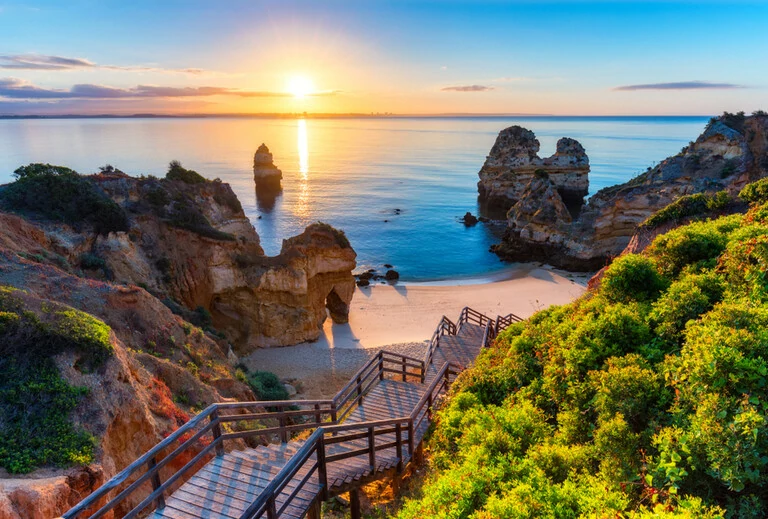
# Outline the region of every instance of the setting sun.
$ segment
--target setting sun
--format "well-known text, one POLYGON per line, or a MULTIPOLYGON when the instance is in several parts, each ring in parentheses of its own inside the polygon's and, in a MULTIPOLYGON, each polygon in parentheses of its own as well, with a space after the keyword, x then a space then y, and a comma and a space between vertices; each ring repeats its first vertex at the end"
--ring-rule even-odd
POLYGON ((289 79, 287 91, 297 98, 303 98, 313 92, 314 86, 312 80, 304 76, 296 76, 289 79))

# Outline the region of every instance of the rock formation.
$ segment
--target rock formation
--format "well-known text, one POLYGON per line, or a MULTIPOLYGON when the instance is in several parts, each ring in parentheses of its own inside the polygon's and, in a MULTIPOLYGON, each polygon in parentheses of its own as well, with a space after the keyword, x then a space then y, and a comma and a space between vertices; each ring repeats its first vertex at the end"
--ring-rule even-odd
MULTIPOLYGON (((518 261, 534 260, 573 270, 597 270, 626 247, 638 226, 655 212, 665 207, 681 196, 697 193, 712 193, 722 190, 734 195, 746 184, 768 174, 768 115, 747 116, 727 114, 711 120, 700 137, 675 156, 666 159, 658 165, 626 183, 601 190, 589 199, 588 203, 575 215, 562 193, 561 182, 542 174, 538 178, 528 177, 520 184, 511 185, 506 190, 514 203, 507 215, 508 227, 501 243, 492 249, 503 258, 518 261)), ((530 140, 523 140, 524 147, 518 152, 507 148, 507 156, 530 154, 530 140)), ((521 139, 506 139, 505 142, 516 142, 521 139)))
POLYGON ((272 154, 263 142, 254 155, 253 167, 254 179, 258 190, 270 192, 279 191, 281 187, 282 172, 274 165, 272 154))
MULTIPOLYGON (((4 288, 0 303, 7 303, 10 292, 28 312, 43 321, 55 308, 73 308, 100 319, 110 327, 111 355, 98 369, 80 370, 83 352, 64 350, 51 354, 61 377, 73 386, 89 388, 88 397, 72 412, 71 421, 95 437, 97 444, 93 462, 86 466, 59 469, 43 468, 22 477, 10 476, 0 468, 0 518, 46 519, 60 515, 177 428, 197 409, 228 399, 255 400, 253 392, 235 376, 236 352, 245 353, 258 346, 286 345, 317 338, 328 312, 336 322, 346 322, 354 285, 355 254, 343 233, 325 224, 312 224, 299 236, 285 240, 280 256, 265 257, 256 233, 230 187, 218 181, 190 182, 130 177, 117 171, 86 177, 126 213, 128 231, 100 234, 87 224, 75 226, 46 220, 34 214, 23 216, 0 211, 0 286, 20 289, 4 288)), ((9 341, 0 340, 0 356, 9 357, 9 341)))
POLYGON ((490 208, 509 209, 518 201, 529 182, 536 176, 548 176, 564 201, 576 213, 588 192, 588 183, 589 161, 584 149, 578 141, 568 138, 561 138, 557 143, 555 154, 547 158, 539 158, 538 153, 540 145, 533 132, 519 126, 512 126, 500 132, 479 174, 478 188, 481 202, 490 208))

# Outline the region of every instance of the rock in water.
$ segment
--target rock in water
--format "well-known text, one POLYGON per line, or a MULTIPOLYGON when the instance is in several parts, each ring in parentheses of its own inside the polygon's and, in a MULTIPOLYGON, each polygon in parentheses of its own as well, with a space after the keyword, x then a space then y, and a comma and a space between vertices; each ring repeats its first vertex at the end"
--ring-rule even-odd
POLYGON ((574 212, 579 210, 588 191, 589 160, 584 149, 578 141, 568 138, 562 138, 557 142, 556 153, 549 158, 541 158, 537 155, 541 145, 533 132, 519 126, 511 126, 500 132, 479 174, 478 188, 481 201, 488 207, 506 210, 512 207, 520 198, 528 183, 536 176, 549 178, 568 206, 574 206, 574 212))
POLYGON ((478 218, 471 214, 471 212, 467 212, 462 218, 461 220, 464 224, 464 225, 469 227, 474 225, 478 223, 478 218))
POLYGON ((274 165, 272 154, 263 142, 255 153, 253 165, 254 181, 258 190, 277 191, 281 189, 282 172, 274 165))
POLYGON ((588 162, 582 146, 570 139, 561 139, 558 144, 559 166, 570 165, 571 173, 536 170, 533 175, 517 173, 522 169, 527 172, 538 159, 535 154, 539 144, 530 132, 517 126, 502 131, 481 172, 480 193, 513 203, 507 215, 507 229, 501 243, 491 248, 504 259, 516 261, 542 261, 565 269, 587 271, 600 269, 610 259, 623 251, 641 223, 682 196, 700 193, 713 193, 724 190, 733 197, 748 183, 768 175, 768 115, 725 114, 711 120, 702 134, 678 154, 669 158, 626 183, 600 190, 578 211, 574 210, 572 193, 586 193, 588 162), (585 167, 582 176, 577 167, 585 167))

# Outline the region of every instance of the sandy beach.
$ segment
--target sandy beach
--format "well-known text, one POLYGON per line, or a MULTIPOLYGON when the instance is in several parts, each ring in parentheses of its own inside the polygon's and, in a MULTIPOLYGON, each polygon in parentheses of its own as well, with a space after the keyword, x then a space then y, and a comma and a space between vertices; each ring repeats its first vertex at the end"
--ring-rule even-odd
POLYGON ((465 305, 492 316, 513 313, 524 318, 551 305, 565 304, 580 296, 585 290, 590 274, 572 274, 537 264, 522 264, 489 278, 474 278, 442 282, 381 284, 356 289, 351 305, 349 323, 343 325, 333 324, 329 318, 324 324, 323 333, 318 341, 289 347, 258 350, 242 360, 251 370, 270 370, 285 380, 294 381, 303 398, 322 398, 332 396, 364 362, 382 348, 421 357, 432 333, 443 315, 455 320, 465 305))

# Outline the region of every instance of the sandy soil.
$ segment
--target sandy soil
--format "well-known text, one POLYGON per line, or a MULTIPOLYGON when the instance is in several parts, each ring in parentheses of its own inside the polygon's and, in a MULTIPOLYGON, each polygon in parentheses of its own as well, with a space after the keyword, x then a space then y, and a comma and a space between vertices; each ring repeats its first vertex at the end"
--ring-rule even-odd
POLYGON ((571 274, 536 264, 521 264, 492 279, 469 279, 450 282, 377 285, 357 289, 352 300, 349 323, 344 325, 333 324, 330 319, 326 321, 321 338, 315 342, 289 347, 258 350, 242 360, 249 368, 275 372, 282 379, 296 381, 302 398, 323 398, 332 396, 364 362, 382 348, 418 357, 422 357, 431 334, 444 314, 455 321, 464 305, 492 316, 514 313, 524 318, 538 310, 554 304, 565 304, 580 296, 585 290, 590 274, 571 274))

